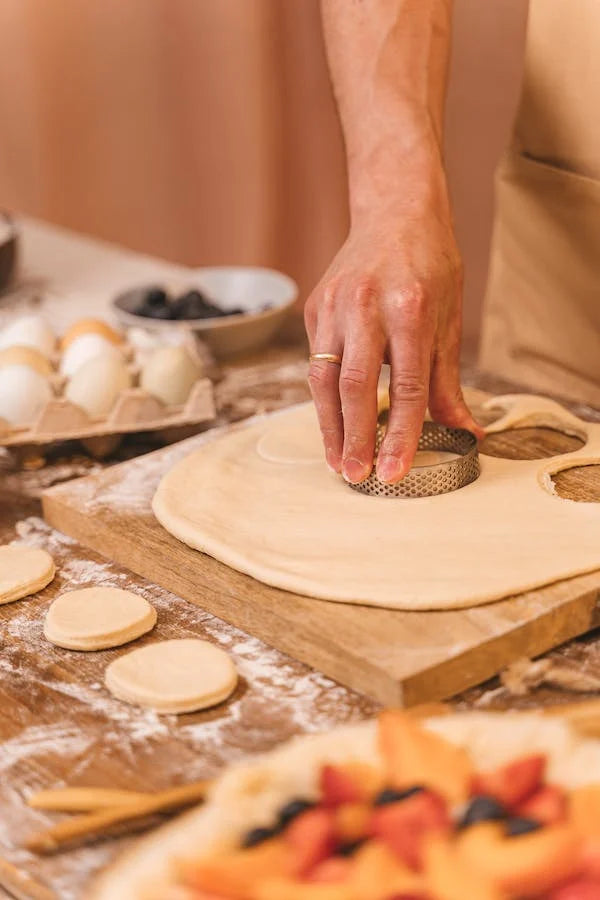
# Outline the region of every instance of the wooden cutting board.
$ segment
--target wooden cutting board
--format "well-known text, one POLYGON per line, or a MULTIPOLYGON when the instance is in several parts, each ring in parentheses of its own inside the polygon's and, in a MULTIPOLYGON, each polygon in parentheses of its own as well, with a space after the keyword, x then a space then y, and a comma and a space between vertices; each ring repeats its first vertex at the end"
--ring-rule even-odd
MULTIPOLYGON (((211 437, 205 434, 92 475, 48 490, 43 496, 44 516, 51 525, 113 560, 349 686, 385 704, 410 705, 446 698, 491 677, 520 656, 535 656, 599 625, 600 617, 596 607, 600 583, 600 572, 584 575, 482 607, 466 610, 435 612, 406 612, 340 604, 314 599, 271 588, 179 543, 160 526, 151 513, 150 500, 161 477, 168 469, 211 437)), ((539 430, 524 430, 520 448, 530 453, 549 445, 539 430)), ((594 486, 587 480, 571 489, 586 500, 594 486)), ((560 435, 549 438, 554 454, 568 449, 555 444, 568 439, 560 435)), ((591 482, 600 478, 594 471, 591 482)))

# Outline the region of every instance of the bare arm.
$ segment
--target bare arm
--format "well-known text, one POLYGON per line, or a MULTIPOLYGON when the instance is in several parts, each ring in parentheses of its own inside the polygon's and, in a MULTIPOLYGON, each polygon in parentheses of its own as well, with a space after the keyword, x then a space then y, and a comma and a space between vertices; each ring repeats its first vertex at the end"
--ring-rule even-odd
POLYGON ((343 356, 341 370, 327 362, 311 363, 310 380, 330 466, 356 482, 367 476, 373 463, 377 381, 383 359, 391 363, 391 412, 388 433, 378 460, 378 475, 389 482, 400 479, 411 466, 427 404, 437 421, 478 430, 463 401, 459 381, 459 361, 462 278, 460 258, 455 242, 441 150, 447 65, 450 45, 452 0, 322 0, 324 27, 331 71, 345 138, 348 163, 351 227, 349 236, 328 271, 307 302, 305 317, 312 352, 330 352, 343 356))

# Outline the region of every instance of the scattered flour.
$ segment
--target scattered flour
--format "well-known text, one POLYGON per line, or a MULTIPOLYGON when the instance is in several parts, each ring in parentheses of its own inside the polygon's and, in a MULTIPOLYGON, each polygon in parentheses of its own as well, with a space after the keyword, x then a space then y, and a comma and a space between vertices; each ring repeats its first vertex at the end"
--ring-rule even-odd
POLYGON ((82 733, 74 726, 64 725, 59 723, 35 726, 29 726, 18 733, 14 738, 6 740, 0 744, 0 772, 5 773, 18 762, 27 757, 40 754, 46 755, 50 754, 60 756, 66 752, 70 755, 82 753, 90 746, 92 739, 82 733))

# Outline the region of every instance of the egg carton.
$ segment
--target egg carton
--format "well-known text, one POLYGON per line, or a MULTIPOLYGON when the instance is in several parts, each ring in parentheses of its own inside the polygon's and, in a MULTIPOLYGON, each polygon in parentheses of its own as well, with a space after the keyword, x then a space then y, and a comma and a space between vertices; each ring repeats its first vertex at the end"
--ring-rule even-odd
MULTIPOLYGON (((60 356, 57 352, 50 361, 54 370, 49 379, 56 396, 47 403, 33 422, 25 425, 13 425, 0 416, 0 446, 31 450, 66 441, 77 440, 94 456, 101 458, 114 451, 125 435, 142 432, 153 432, 167 443, 186 436, 194 426, 211 423, 216 417, 213 382, 220 374, 208 349, 194 337, 186 334, 179 343, 196 362, 202 375, 193 385, 186 401, 180 405, 168 405, 138 385, 142 366, 139 360, 145 351, 132 342, 128 332, 121 349, 134 385, 120 393, 109 413, 102 417, 92 418, 81 408, 62 396, 68 379, 59 372, 60 356)), ((166 345, 162 342, 154 342, 145 352, 166 345)))
POLYGON ((216 415, 213 386, 209 378, 199 378, 194 385, 184 405, 169 406, 139 387, 128 388, 119 395, 112 408, 104 418, 91 419, 83 409, 63 398, 56 398, 49 401, 32 424, 27 426, 14 426, 0 418, 0 447, 39 446, 70 440, 80 440, 95 455, 104 455, 113 450, 124 435, 139 432, 160 432, 166 435, 174 430, 212 422, 216 415))

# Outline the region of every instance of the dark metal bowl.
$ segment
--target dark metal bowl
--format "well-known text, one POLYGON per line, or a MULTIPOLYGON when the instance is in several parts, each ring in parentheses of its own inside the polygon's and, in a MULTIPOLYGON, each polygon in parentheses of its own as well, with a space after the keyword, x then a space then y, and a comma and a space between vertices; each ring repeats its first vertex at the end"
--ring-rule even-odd
POLYGON ((0 212, 0 291, 7 287, 11 280, 14 274, 16 266, 18 239, 17 230, 11 217, 7 213, 0 212), (5 226, 9 226, 5 237, 2 236, 5 230, 5 226))

